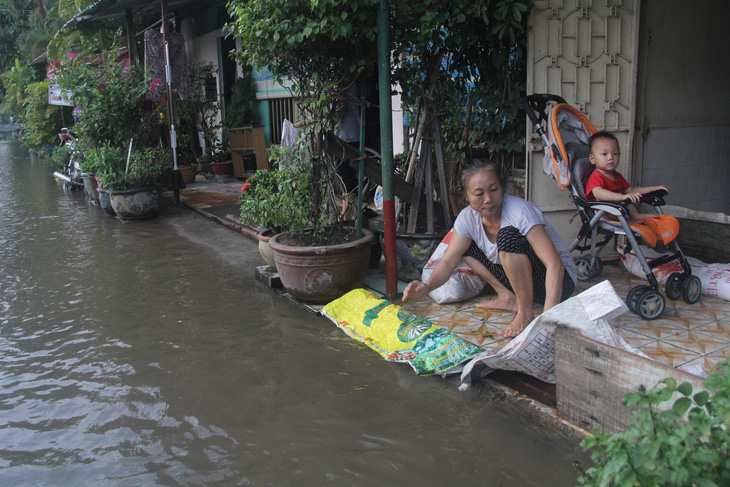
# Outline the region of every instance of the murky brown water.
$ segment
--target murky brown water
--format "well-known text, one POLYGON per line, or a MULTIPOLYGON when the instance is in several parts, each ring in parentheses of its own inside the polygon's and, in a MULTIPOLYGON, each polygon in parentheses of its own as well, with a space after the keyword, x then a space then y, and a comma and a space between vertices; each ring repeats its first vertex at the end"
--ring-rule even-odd
POLYGON ((185 209, 167 207, 158 220, 125 225, 85 202, 81 192, 65 193, 43 160, 30 160, 17 142, 0 142, 0 485, 213 485, 296 486, 345 485, 365 486, 414 485, 573 486, 577 475, 571 463, 582 456, 579 447, 490 396, 479 386, 465 392, 457 392, 457 379, 417 377, 407 365, 386 363, 370 350, 350 340, 327 319, 310 314, 253 282, 253 266, 261 263, 253 243, 185 209))

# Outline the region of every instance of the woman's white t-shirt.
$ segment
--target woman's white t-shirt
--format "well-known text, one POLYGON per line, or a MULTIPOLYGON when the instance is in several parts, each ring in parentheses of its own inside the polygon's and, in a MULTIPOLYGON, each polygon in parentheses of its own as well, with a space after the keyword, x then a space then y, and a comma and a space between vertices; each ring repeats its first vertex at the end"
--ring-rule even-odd
MULTIPOLYGON (((536 225, 543 225, 548 235, 555 247, 567 272, 575 283, 577 278, 577 272, 572 258, 565 243, 549 222, 545 220, 543 215, 537 206, 523 199, 510 195, 504 195, 502 205, 501 228, 512 226, 516 228, 522 235, 526 235, 531 228, 536 225)), ((457 233, 474 241, 492 263, 501 264, 497 244, 490 241, 484 231, 481 214, 468 206, 460 212, 455 221, 454 228, 457 233)))

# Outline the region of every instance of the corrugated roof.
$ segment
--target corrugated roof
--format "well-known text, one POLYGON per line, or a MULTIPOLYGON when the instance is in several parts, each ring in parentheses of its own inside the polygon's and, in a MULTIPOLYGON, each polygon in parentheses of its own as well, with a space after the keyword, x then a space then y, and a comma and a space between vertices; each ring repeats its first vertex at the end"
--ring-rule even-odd
MULTIPOLYGON (((103 22, 123 17, 128 9, 132 10, 133 15, 137 15, 159 11, 161 4, 159 0, 99 0, 84 9, 63 25, 63 29, 72 24, 77 26, 82 24, 103 22)), ((170 13, 175 13, 178 17, 183 18, 194 15, 205 9, 218 4, 225 4, 227 0, 168 0, 167 8, 170 13)))

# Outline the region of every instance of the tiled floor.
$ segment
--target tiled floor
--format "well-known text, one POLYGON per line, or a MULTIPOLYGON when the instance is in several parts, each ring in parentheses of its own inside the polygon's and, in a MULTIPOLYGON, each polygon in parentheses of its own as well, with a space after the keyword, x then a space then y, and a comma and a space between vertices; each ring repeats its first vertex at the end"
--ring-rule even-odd
MULTIPOLYGON (((666 300, 666 308, 660 319, 648 321, 629 311, 614 319, 611 323, 617 333, 629 343, 650 357, 674 367, 698 364, 708 374, 716 364, 730 357, 730 302, 702 294, 700 301, 692 305, 685 303, 682 299, 675 301, 666 300)), ((476 308, 476 303, 489 297, 487 292, 476 298, 462 303, 439 305, 428 298, 405 303, 404 307, 449 330, 467 340, 485 349, 503 347, 509 340, 498 335, 498 331, 511 322, 515 314, 476 308)), ((578 293, 605 279, 609 280, 620 297, 624 299, 632 287, 646 283, 625 270, 622 263, 605 264, 603 275, 588 281, 579 282, 576 291, 578 293)), ((536 307, 536 313, 542 310, 536 307)))

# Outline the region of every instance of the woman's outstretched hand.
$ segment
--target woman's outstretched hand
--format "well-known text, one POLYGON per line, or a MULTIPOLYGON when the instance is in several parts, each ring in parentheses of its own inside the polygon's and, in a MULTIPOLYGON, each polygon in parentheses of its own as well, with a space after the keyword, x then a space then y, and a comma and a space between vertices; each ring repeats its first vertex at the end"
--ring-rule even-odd
POLYGON ((413 281, 408 284, 403 293, 402 301, 404 302, 410 299, 417 299, 427 295, 430 289, 426 284, 420 281, 413 281))

